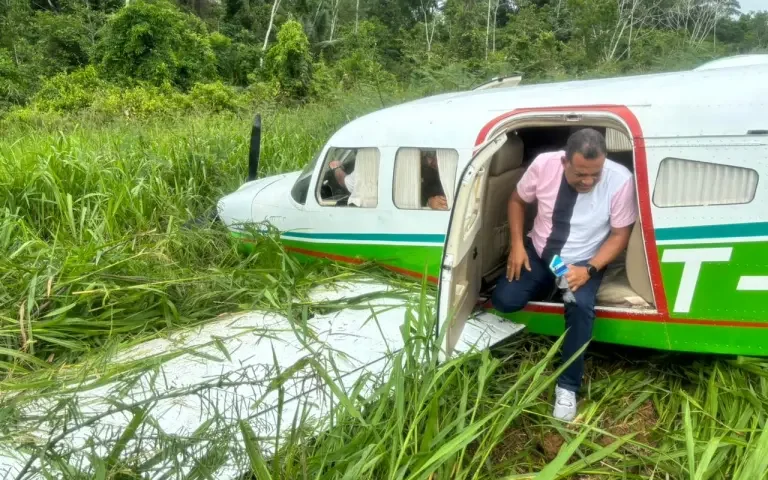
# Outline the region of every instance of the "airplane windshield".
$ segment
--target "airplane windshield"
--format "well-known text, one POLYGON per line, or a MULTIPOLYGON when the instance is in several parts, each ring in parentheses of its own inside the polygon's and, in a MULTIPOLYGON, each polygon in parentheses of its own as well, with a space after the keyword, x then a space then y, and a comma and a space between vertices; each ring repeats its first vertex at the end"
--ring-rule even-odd
POLYGON ((320 155, 319 151, 310 162, 305 166, 291 190, 291 196, 296 202, 303 205, 306 203, 306 199, 313 172, 320 155))

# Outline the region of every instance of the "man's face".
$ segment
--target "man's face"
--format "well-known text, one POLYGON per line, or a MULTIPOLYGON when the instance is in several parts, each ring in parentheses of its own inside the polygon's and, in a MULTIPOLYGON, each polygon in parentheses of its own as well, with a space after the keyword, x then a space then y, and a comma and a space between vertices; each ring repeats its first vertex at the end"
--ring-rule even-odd
POLYGON ((425 155, 426 164, 430 167, 436 169, 437 167, 437 157, 431 154, 426 154, 428 155, 425 155))
POLYGON ((598 158, 589 160, 585 159, 581 153, 575 153, 570 162, 563 156, 563 162, 566 179, 569 184, 579 193, 585 193, 590 192, 599 181, 605 161, 605 157, 603 154, 598 158))

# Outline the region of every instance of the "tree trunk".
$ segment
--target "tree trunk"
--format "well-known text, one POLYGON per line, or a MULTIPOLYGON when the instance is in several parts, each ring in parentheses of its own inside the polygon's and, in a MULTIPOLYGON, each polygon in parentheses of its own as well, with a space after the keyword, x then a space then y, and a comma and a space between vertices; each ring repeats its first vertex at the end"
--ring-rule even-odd
POLYGON ((491 6, 491 0, 488 0, 487 22, 486 35, 485 56, 485 60, 487 63, 488 59, 489 48, 490 30, 491 6))
POLYGON ((262 55, 260 59, 260 67, 263 67, 264 57, 267 47, 270 34, 273 27, 275 15, 281 1, 282 0, 274 0, 272 8, 268 27, 262 48, 262 55))
POLYGON ((627 59, 631 58, 631 46, 633 33, 633 29, 635 21, 635 9, 638 0, 633 0, 632 9, 630 13, 630 27, 628 40, 627 53, 627 59))
POLYGON ((429 34, 429 26, 427 14, 426 9, 422 7, 423 13, 424 13, 425 35, 425 39, 427 56, 428 60, 430 58, 431 46, 429 34))
POLYGON ((355 20, 354 34, 355 33, 356 35, 358 31, 359 17, 359 8, 360 0, 356 0, 355 20))
POLYGON ((496 50, 496 39, 497 17, 498 11, 500 4, 500 0, 496 0, 496 5, 494 11, 493 25, 492 40, 492 52, 496 53, 495 52, 496 50))
POLYGON ((321 0, 318 4, 315 14, 313 18, 312 26, 314 31, 314 29, 321 9, 324 3, 323 0, 321 0))
POLYGON ((329 42, 333 41, 333 36, 334 36, 337 19, 340 0, 335 0, 332 5, 332 15, 331 26, 329 34, 329 42))

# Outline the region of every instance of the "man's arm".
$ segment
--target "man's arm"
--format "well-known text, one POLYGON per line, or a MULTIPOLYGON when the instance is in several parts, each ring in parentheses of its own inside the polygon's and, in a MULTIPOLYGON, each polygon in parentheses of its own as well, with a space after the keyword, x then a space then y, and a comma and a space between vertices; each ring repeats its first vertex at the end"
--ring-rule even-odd
POLYGON ((337 167, 334 171, 334 175, 339 185, 343 187, 348 189, 345 183, 346 174, 343 169, 337 167))
POLYGON ((612 228, 609 236, 599 249, 593 258, 588 262, 598 270, 602 270, 617 258, 619 254, 627 248, 631 232, 632 225, 619 228, 612 228))
POLYGON ((514 190, 508 201, 508 219, 510 231, 510 240, 513 247, 523 247, 523 233, 525 214, 526 203, 520 196, 517 190, 514 190))

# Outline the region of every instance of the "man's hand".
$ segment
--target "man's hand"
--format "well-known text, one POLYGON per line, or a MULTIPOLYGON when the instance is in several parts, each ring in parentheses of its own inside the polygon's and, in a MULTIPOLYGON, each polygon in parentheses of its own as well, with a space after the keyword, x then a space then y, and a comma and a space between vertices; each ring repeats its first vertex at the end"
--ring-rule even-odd
POLYGON ((580 287, 587 283, 590 277, 587 267, 582 266, 568 265, 569 270, 565 276, 568 283, 569 287, 573 292, 577 291, 580 287))
POLYGON ((440 195, 438 196, 434 196, 429 198, 427 203, 430 208, 437 210, 448 210, 447 200, 445 196, 440 195))
POLYGON ((529 273, 531 270, 529 259, 526 251, 523 245, 521 244, 518 246, 513 245, 511 249, 508 257, 506 274, 508 281, 519 280, 522 267, 524 266, 529 273))

